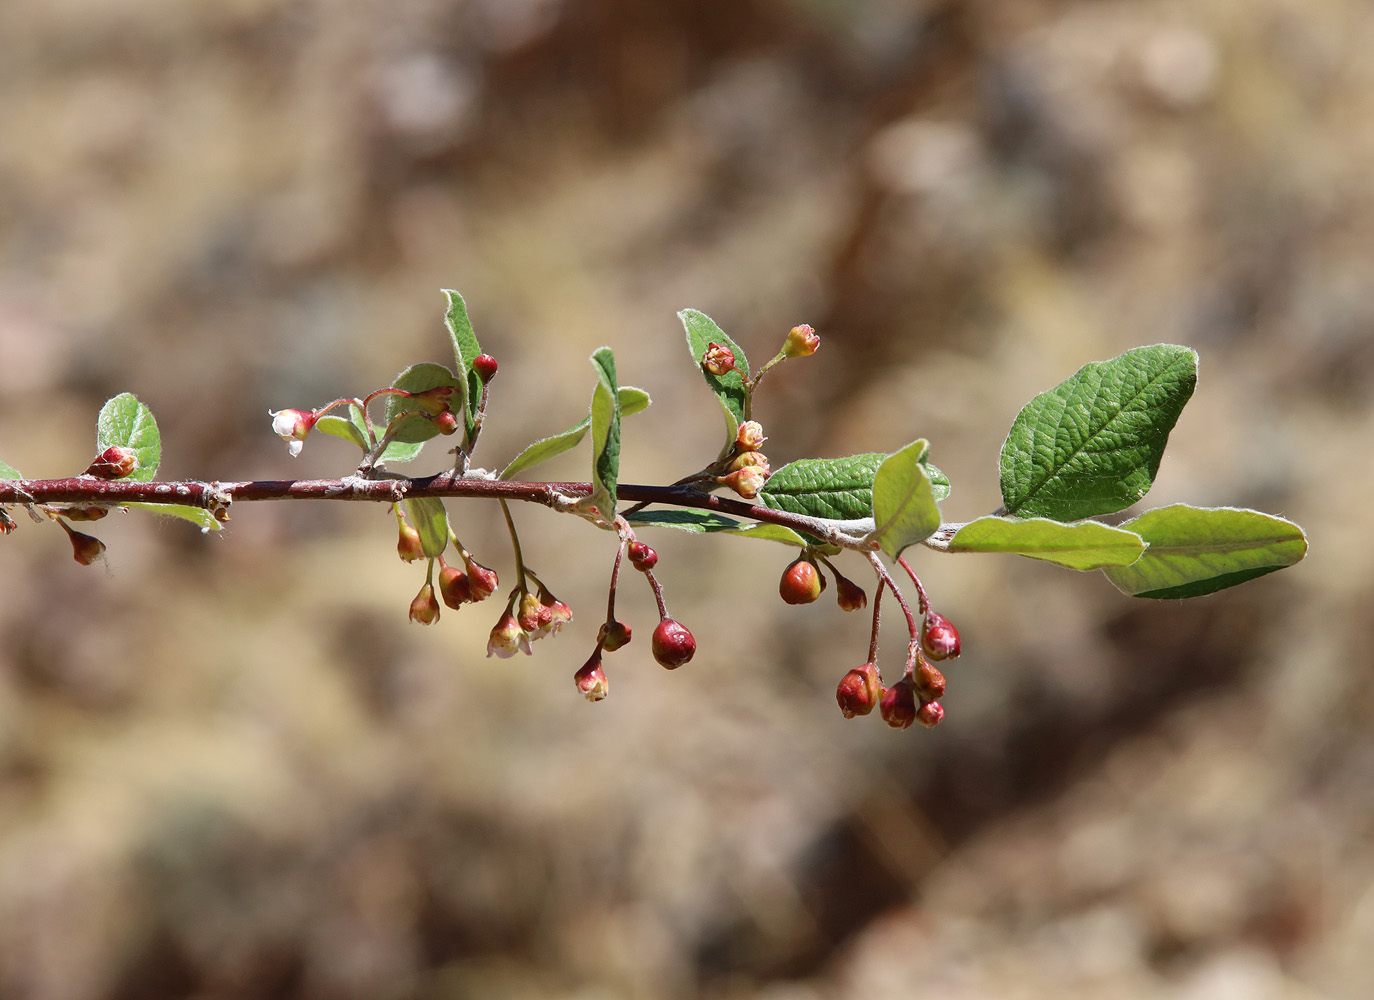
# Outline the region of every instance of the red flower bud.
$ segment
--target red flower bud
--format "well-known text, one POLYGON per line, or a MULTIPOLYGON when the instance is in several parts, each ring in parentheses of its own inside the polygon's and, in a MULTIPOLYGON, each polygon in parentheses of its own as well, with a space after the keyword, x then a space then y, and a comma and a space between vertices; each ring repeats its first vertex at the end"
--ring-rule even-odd
POLYGON ((687 628, 671 618, 664 618, 657 626, 651 638, 651 645, 654 659, 667 669, 675 669, 692 660, 696 647, 695 639, 687 628))
POLYGON ((756 452, 760 450, 763 443, 767 440, 763 433, 762 425, 755 421, 749 420, 741 423, 738 428, 736 446, 739 452, 756 452))
POLYGON ((944 717, 944 710, 938 701, 930 701, 922 704, 916 712, 916 721, 927 728, 937 725, 944 717))
POLYGON ((434 587, 429 583, 425 583, 410 604, 409 613, 410 621, 420 624, 427 625, 438 621, 440 614, 440 608, 434 594, 434 587))
POLYGON ((837 603, 842 610, 853 611, 864 609, 867 603, 866 593, 862 587, 836 572, 837 588, 837 603))
POLYGON ((636 541, 629 546, 628 553, 631 562, 635 568, 643 572, 647 572, 655 567, 658 559, 656 551, 644 543, 636 541))
POLYGON ((803 324, 795 327, 788 333, 782 352, 785 357, 792 358, 811 355, 818 349, 820 341, 819 337, 809 325, 803 324))
POLYGON ((456 610, 464 603, 470 602, 472 598, 467 575, 462 570, 452 566, 446 566, 441 569, 439 576, 439 591, 444 603, 449 607, 456 610))
POLYGON ((470 589, 471 599, 475 602, 484 600, 495 592, 499 586, 499 578, 495 571, 469 559, 466 563, 470 589))
POLYGON ((933 611, 928 611, 922 625, 921 636, 921 649, 929 659, 935 660, 954 659, 960 655, 960 638, 957 629, 943 616, 933 611))
POLYGON ((418 531, 410 524, 400 523, 397 551, 400 558, 406 562, 413 562, 425 558, 422 542, 418 531))
POLYGON ((473 359, 472 366, 483 383, 490 381, 498 371, 498 364, 495 358, 487 354, 482 354, 473 359))
POLYGON ((93 460, 82 475, 104 480, 113 480, 122 478, 133 472, 137 462, 134 450, 118 446, 110 446, 93 460))
POLYGON ((457 431, 459 424, 457 416, 450 410, 445 410, 432 418, 435 426, 442 435, 451 435, 457 431))
POLYGON ((601 664, 600 652, 598 650, 575 674, 575 682, 578 689, 589 702, 596 702, 602 700, 608 695, 609 685, 601 664))
POLYGON ((613 622, 603 623, 599 630, 598 641, 604 650, 608 652, 616 651, 631 642, 632 628, 627 624, 618 620, 613 622))
POLYGON ((705 368, 712 374, 719 377, 734 369, 735 365, 735 357, 731 349, 725 346, 712 342, 710 342, 701 362, 705 368))
POLYGON ((891 728, 906 729, 915 721, 917 714, 917 705, 913 687, 909 679, 904 678, 890 688, 884 689, 880 702, 880 715, 891 728))
POLYGON ((816 566, 804 558, 798 558, 787 567, 781 578, 779 586, 780 595, 785 603, 792 605, 808 604, 815 601, 820 595, 823 589, 823 580, 816 566))
POLYGON ((919 658, 913 674, 913 682, 918 695, 923 702, 933 702, 943 696, 946 688, 946 680, 943 674, 935 667, 923 658, 919 658))
POLYGON ((868 714, 877 706, 882 695, 882 687, 876 666, 870 662, 849 671, 842 679, 837 687, 836 698, 845 719, 868 714))

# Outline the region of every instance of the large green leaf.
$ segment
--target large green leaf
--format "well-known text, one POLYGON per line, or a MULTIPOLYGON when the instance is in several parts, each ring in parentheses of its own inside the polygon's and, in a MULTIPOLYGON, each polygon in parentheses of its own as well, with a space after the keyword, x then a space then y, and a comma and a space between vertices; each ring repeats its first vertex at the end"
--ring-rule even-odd
POLYGON ((1184 346, 1164 344, 1133 349, 1109 361, 1088 364, 1058 386, 1035 397, 1019 412, 1003 447, 1001 457, 1001 486, 1005 513, 1070 521, 1121 510, 1141 499, 1152 485, 1168 436, 1195 387, 1198 355, 1184 346))
POLYGON ((150 410, 131 393, 122 393, 108 400, 98 415, 96 447, 97 455, 113 445, 133 450, 136 461, 135 468, 125 479, 136 481, 151 481, 155 475, 160 461, 160 437, 156 422, 150 410))
POLYGON ((453 412, 465 414, 466 429, 469 439, 474 427, 476 413, 479 405, 482 385, 480 377, 472 368, 472 362, 483 352, 472 328, 465 301, 456 290, 444 289, 447 306, 445 320, 455 354, 455 370, 462 385, 461 397, 456 393, 452 403, 453 412))
POLYGON ((872 506, 875 525, 873 537, 883 551, 894 559, 907 547, 928 538, 940 525, 940 512, 934 498, 931 481, 922 465, 929 449, 928 440, 919 439, 884 459, 877 469, 872 488, 872 506))
POLYGON ((620 406, 613 352, 608 346, 594 351, 591 360, 597 371, 598 379, 592 398, 590 413, 593 452, 592 475, 592 501, 607 522, 613 522, 616 514, 620 443, 620 406))
POLYGON ((777 469, 758 498, 768 507, 821 518, 847 520, 873 516, 873 483, 878 468, 888 456, 882 453, 869 453, 835 459, 802 459, 777 469))
POLYGON ((1294 564, 1304 557, 1308 545, 1301 527, 1285 519, 1253 510, 1230 508, 1201 508, 1177 503, 1145 512, 1122 526, 1140 534, 1150 546, 1141 558, 1129 566, 1104 570, 1111 582, 1128 595, 1159 599, 1195 597, 1227 588, 1294 564))
MULTIPOLYGON (((577 445, 590 428, 590 415, 573 427, 564 432, 541 439, 526 447, 502 472, 500 478, 510 479, 520 472, 569 450, 577 445)), ((635 387, 625 386, 618 389, 621 417, 628 416, 643 410, 651 403, 648 393, 635 387)))
POLYGON ((677 314, 684 326, 688 346, 696 366, 719 401, 725 413, 728 441, 733 444, 739 423, 746 419, 746 396, 743 377, 738 371, 730 371, 721 376, 714 375, 702 365, 703 357, 712 341, 733 351, 736 367, 749 373, 749 365, 743 349, 724 333, 710 317, 696 309, 684 309, 677 314))
POLYGON ((420 536, 423 553, 430 558, 436 558, 444 552, 449 540, 449 534, 445 508, 442 499, 427 497, 404 500, 407 515, 420 536))
POLYGON ((1047 561, 1080 571, 1133 564, 1147 548, 1143 539, 1132 531, 1091 521, 1068 524, 1044 518, 1023 519, 988 516, 963 525, 948 543, 950 552, 1010 553, 1047 561))

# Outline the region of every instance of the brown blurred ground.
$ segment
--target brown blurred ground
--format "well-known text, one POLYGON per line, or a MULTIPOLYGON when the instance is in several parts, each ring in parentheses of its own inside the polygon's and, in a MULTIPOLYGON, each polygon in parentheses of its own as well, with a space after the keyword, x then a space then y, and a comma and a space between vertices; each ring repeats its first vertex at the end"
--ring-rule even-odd
MULTIPOLYGON (((594 531, 519 510, 532 560, 579 613, 576 625, 517 661, 484 660, 487 604, 422 631, 404 622, 417 573, 395 561, 381 510, 259 505, 238 510, 224 538, 141 517, 104 521, 110 572, 76 567, 56 531, 22 523, 0 555, 0 998, 318 998, 1357 998, 1374 994, 1374 741, 1371 394, 1374 383, 1374 11, 1356 0, 1038 3, 793 0, 405 0, 401 2, 12 0, 0 6, 0 457, 32 476, 67 474, 89 460, 92 418, 107 394, 134 390, 161 419, 166 476, 240 478, 342 473, 348 447, 321 439, 290 463, 264 412, 379 386, 407 362, 444 359, 439 287, 460 287, 501 370, 479 460, 494 464, 585 411, 593 347, 614 345, 622 381, 650 388, 656 405, 628 426, 623 477, 646 483, 674 478, 715 448, 715 407, 690 371, 673 311, 697 305, 760 356, 802 319, 823 332, 823 353, 770 382, 761 402, 773 459, 890 449, 925 435, 956 486, 945 516, 963 520, 996 506, 995 453, 1019 405, 1087 361, 1164 339, 1198 347, 1203 375, 1149 500, 1262 506, 1306 525, 1314 548, 1303 565, 1235 591, 1185 604, 1129 602, 1100 580, 1014 559, 923 558, 927 585, 965 638, 939 730, 899 733, 838 717, 832 685, 864 655, 865 627, 830 605, 790 610, 771 597, 787 556, 762 544, 663 536, 657 543, 674 613, 695 629, 702 649, 690 667, 666 676, 637 643, 611 659, 612 699, 587 707, 568 681, 588 650, 610 552, 594 531)), ((504 573, 509 565, 492 510, 450 505, 469 546, 504 573)), ((642 643, 653 620, 647 593, 624 594, 642 643)), ((581 453, 547 467, 550 478, 583 478, 581 453)))

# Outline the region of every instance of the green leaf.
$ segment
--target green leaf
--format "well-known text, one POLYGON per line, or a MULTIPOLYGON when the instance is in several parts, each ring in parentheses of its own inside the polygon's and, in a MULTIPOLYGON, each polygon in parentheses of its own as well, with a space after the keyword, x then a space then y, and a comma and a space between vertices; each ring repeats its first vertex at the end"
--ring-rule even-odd
MULTIPOLYGON (((590 415, 567 431, 541 439, 526 447, 501 473, 500 479, 510 479, 520 472, 575 447, 581 440, 590 426, 590 415)), ((625 386, 618 389, 622 417, 638 413, 648 407, 650 400, 648 393, 635 387, 625 386)))
POLYGON ((773 474, 758 498, 768 507, 816 517, 841 520, 866 518, 873 515, 873 483, 878 468, 888 456, 882 453, 868 453, 837 459, 802 459, 783 466, 773 474))
POLYGON ((0 479, 18 480, 24 478, 15 468, 0 460, 0 479))
POLYGON ((919 439, 884 459, 878 468, 872 485, 872 504, 875 526, 873 536, 883 551, 894 559, 907 547, 928 538, 941 524, 941 516, 933 495, 932 484, 921 464, 929 450, 928 440, 919 439))
POLYGON ((940 502, 947 498, 951 492, 951 485, 947 476, 938 468, 923 459, 920 464, 931 484, 933 500, 940 502))
MULTIPOLYGON (((455 390, 448 401, 454 412, 461 412, 460 407, 452 405, 462 397, 462 383, 447 367, 432 363, 421 363, 409 367, 400 373, 393 382, 393 387, 411 392, 419 392, 447 386, 455 390)), ((401 418, 392 442, 412 444, 422 443, 438 435, 439 431, 433 420, 418 414, 401 418)), ((402 412, 437 408, 423 406, 420 402, 390 393, 385 398, 383 427, 388 427, 402 412)))
POLYGON ((439 498, 423 497, 404 500, 407 515, 420 536, 423 553, 430 558, 436 558, 444 552, 449 539, 446 511, 443 502, 439 498))
POLYGON ((1005 513, 1070 521, 1121 510, 1141 499, 1150 489, 1169 435, 1196 383, 1197 354, 1189 348, 1163 344, 1137 348, 1108 361, 1088 364, 1058 386, 1037 396, 1021 410, 1012 426, 1001 453, 1001 487, 1005 513))
POLYGON ((607 522, 613 522, 616 514, 620 443, 620 405, 613 352, 606 346, 593 353, 591 360, 598 373, 598 381, 593 393, 590 412, 593 452, 592 475, 592 501, 607 522))
POLYGON ((1135 562, 1147 548, 1144 539, 1132 531, 1091 521, 1068 524, 1044 518, 1024 519, 988 516, 966 524, 955 533, 949 544, 950 552, 1010 553, 1051 562, 1080 571, 1129 565, 1135 562))
POLYGON ((316 421, 314 429, 325 434, 353 442, 365 452, 367 445, 363 431, 350 421, 334 414, 327 414, 316 421))
POLYGON ((1111 582, 1130 596, 1161 599, 1194 597, 1221 590, 1294 564, 1305 556, 1308 542, 1301 528, 1288 520, 1254 510, 1231 508, 1202 508, 1178 503, 1145 512, 1122 526, 1139 533, 1149 545, 1144 555, 1130 566, 1104 570, 1111 582))
POLYGON ((135 469, 123 479, 135 481, 151 481, 155 475, 160 461, 160 438, 156 422, 150 410, 131 393, 122 393, 108 400, 98 415, 96 447, 97 455, 113 445, 133 450, 136 461, 135 469))
POLYGON ((640 510, 627 515, 627 520, 636 525, 670 527, 695 533, 709 533, 724 532, 740 536, 780 542, 804 548, 808 543, 798 532, 784 526, 761 522, 743 522, 715 512, 690 509, 672 509, 668 510, 640 510))
POLYGON ((687 342, 694 363, 719 401, 725 413, 728 442, 733 445, 739 423, 745 420, 746 395, 743 376, 737 371, 730 371, 722 376, 716 376, 704 368, 702 359, 710 343, 714 342, 733 351, 736 366, 747 373, 749 369, 747 358, 742 349, 718 327, 710 317, 695 309, 684 309, 677 314, 685 329, 687 342))
POLYGON ((455 355, 454 371, 460 376, 459 380, 462 384, 462 398, 455 397, 452 408, 455 413, 464 413, 466 428, 469 439, 474 428, 477 409, 480 403, 482 385, 480 377, 472 368, 472 363, 482 352, 472 327, 465 302, 456 290, 444 289, 447 305, 445 321, 449 331, 455 355))
POLYGON ((138 503, 130 503, 123 506, 151 511, 156 514, 184 519, 201 528, 202 532, 217 531, 222 529, 223 525, 213 517, 209 511, 202 508, 186 505, 138 503))

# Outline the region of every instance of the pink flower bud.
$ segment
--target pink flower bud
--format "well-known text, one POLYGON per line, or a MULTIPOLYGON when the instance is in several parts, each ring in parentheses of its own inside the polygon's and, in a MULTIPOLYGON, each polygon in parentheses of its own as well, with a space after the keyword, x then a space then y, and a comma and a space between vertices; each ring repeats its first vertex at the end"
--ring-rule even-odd
POLYGON ((837 688, 836 696, 838 704, 845 718, 869 714, 878 704, 882 695, 882 687, 876 666, 870 662, 849 671, 842 679, 837 688))
POLYGON ((406 562, 413 562, 425 558, 422 541, 417 530, 409 524, 400 523, 397 550, 400 559, 406 562))
POLYGON ((113 480, 122 478, 133 472, 137 462, 134 450, 119 446, 110 446, 93 460, 82 475, 104 480, 113 480))
POLYGON ((629 546, 628 553, 631 563, 637 569, 643 572, 647 572, 653 569, 659 559, 655 550, 643 543, 636 541, 629 546))
POLYGON ((880 715, 891 728, 906 729, 915 721, 917 713, 916 699, 911 682, 904 678, 898 683, 883 691, 880 701, 880 715))
POLYGON ((921 633, 921 648, 927 657, 933 660, 955 659, 960 655, 960 638, 957 629, 943 616, 933 611, 928 611, 923 622, 921 633))
POLYGON ((731 489, 744 499, 754 499, 767 483, 768 475, 761 469, 754 466, 746 466, 716 480, 731 489))
POLYGON ((457 431, 459 424, 457 416, 450 410, 445 410, 432 418, 435 426, 442 435, 451 435, 457 431))
POLYGON ((462 604, 472 601, 468 577, 462 570, 452 566, 446 566, 441 569, 439 576, 439 591, 445 605, 453 609, 458 609, 462 604))
POLYGON ((763 443, 767 440, 763 433, 762 425, 755 421, 749 420, 740 424, 738 428, 736 445, 738 450, 742 452, 756 452, 760 450, 763 443))
POLYGON ((509 658, 520 652, 530 655, 531 651, 529 637, 514 616, 507 610, 490 633, 487 649, 487 657, 509 658))
POLYGON ((710 342, 701 362, 708 371, 719 378, 735 368, 735 357, 731 349, 716 343, 710 342))
POLYGON ((409 620, 419 624, 428 625, 438 621, 440 614, 440 609, 431 584, 425 583, 410 604, 409 613, 409 620))
POLYGON ((287 441, 290 455, 295 457, 299 455, 303 447, 303 442, 313 427, 317 418, 313 412, 296 409, 285 409, 278 411, 269 411, 269 415, 273 417, 273 432, 287 441))
POLYGON ((548 615, 546 627, 551 634, 557 634, 561 627, 573 619, 572 609, 565 603, 557 599, 546 589, 540 587, 539 598, 541 604, 547 611, 548 615))
POLYGON ((689 662, 695 653, 696 646, 695 639, 687 628, 671 618, 663 618, 656 628, 651 638, 651 647, 655 660, 668 669, 675 669, 689 662))
POLYGON ((606 652, 616 651, 631 642, 632 630, 628 624, 618 620, 613 622, 603 623, 598 632, 598 642, 606 652))
POLYGON ((495 358, 487 354, 482 354, 473 359, 472 366, 483 383, 489 382, 497 372, 498 364, 495 358))
POLYGON ((607 697, 609 688, 608 681, 602 667, 599 649, 575 674, 575 682, 578 689, 589 702, 597 702, 607 697))
POLYGON ((791 358, 807 356, 815 353, 819 346, 820 338, 809 325, 803 324, 794 327, 788 334, 782 352, 786 358, 791 358))
POLYGON ((945 713, 943 708, 938 701, 930 701, 922 704, 916 712, 916 721, 927 728, 933 727, 941 722, 945 713))
POLYGON ((466 563, 470 585, 471 599, 475 602, 484 600, 495 592, 499 586, 499 578, 495 571, 469 559, 466 563))

